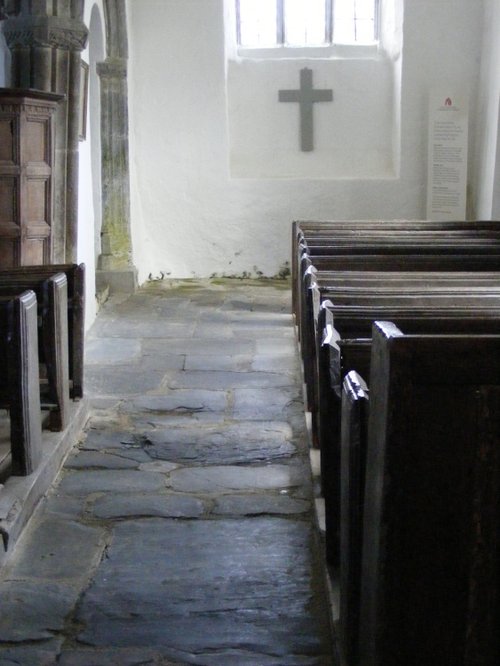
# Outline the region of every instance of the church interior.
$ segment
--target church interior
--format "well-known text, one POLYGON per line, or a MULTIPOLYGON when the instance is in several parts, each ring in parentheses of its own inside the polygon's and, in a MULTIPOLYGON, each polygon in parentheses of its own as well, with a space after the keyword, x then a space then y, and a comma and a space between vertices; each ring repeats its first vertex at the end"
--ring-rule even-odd
POLYGON ((0 663, 29 665, 195 664, 213 666, 497 666, 500 661, 500 250, 500 0, 14 0, 0 0, 0 410, 0 663))

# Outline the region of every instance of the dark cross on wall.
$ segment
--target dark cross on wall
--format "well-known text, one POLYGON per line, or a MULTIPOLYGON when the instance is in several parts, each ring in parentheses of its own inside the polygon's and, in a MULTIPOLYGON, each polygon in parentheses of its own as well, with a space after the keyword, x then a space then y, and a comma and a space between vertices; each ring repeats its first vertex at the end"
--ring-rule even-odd
POLYGON ((329 102, 333 101, 333 91, 330 89, 313 89, 313 72, 310 68, 305 68, 300 71, 300 89, 296 90, 279 90, 279 102, 292 102, 299 103, 300 107, 300 128, 301 150, 305 152, 313 151, 314 146, 313 121, 313 104, 317 102, 329 102))

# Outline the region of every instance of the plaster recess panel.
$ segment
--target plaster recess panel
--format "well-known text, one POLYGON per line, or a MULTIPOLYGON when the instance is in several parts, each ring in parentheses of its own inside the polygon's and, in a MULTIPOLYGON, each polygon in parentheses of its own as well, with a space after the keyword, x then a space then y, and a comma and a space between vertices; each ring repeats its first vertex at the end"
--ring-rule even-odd
POLYGON ((393 81, 392 62, 383 58, 376 59, 284 60, 252 60, 230 61, 228 65, 227 96, 230 144, 230 176, 238 178, 365 178, 393 176, 393 81), (333 101, 313 103, 314 151, 305 152, 300 151, 300 115, 298 103, 279 103, 278 90, 295 90, 299 88, 300 70, 306 67, 312 69, 314 89, 333 89, 333 101))

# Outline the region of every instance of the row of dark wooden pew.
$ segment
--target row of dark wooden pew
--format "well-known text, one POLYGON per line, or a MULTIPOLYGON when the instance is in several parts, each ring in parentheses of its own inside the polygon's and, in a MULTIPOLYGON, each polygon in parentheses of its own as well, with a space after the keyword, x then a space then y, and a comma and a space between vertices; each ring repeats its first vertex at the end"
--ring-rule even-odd
POLYGON ((77 400, 83 396, 84 296, 85 269, 83 264, 64 264, 60 265, 29 266, 0 270, 0 408, 8 411, 10 419, 10 444, 0 462, 0 477, 3 481, 9 475, 25 476, 35 471, 42 459, 42 424, 55 431, 65 430, 70 422, 70 399, 77 400), (42 419, 42 411, 48 412, 48 419, 42 419))
POLYGON ((293 232, 293 304, 303 362, 307 409, 311 412, 312 444, 320 448, 322 492, 325 500, 327 561, 340 582, 339 644, 345 666, 416 666, 473 665, 494 666, 500 659, 500 222, 343 221, 327 223, 295 222, 293 232))

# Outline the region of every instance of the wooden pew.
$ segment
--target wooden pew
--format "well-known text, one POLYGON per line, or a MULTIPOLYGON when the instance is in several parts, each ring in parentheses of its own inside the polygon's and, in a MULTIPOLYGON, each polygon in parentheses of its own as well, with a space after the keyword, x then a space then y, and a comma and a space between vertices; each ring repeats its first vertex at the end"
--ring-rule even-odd
POLYGON ((41 362, 46 371, 46 375, 40 383, 41 401, 42 409, 49 409, 49 427, 53 430, 63 430, 68 426, 69 412, 68 347, 67 304, 67 279, 63 273, 58 273, 46 278, 38 278, 19 276, 10 280, 0 280, 0 296, 8 298, 29 288, 33 290, 37 299, 39 330, 38 340, 39 344, 39 354, 37 362, 41 362))
MULTIPOLYGON (((341 235, 350 236, 387 235, 388 232, 393 236, 417 232, 427 233, 436 231, 450 238, 457 233, 472 235, 476 233, 482 235, 500 231, 500 223, 496 221, 442 221, 420 220, 365 220, 309 221, 293 221, 292 228, 292 284, 296 285, 298 281, 298 268, 300 264, 300 257, 299 244, 306 250, 308 241, 317 238, 329 236, 330 238, 341 235)), ((293 287, 292 296, 292 302, 293 312, 296 313, 297 304, 296 299, 297 293, 293 287)))
POLYGON ((364 491, 369 405, 369 390, 364 380, 358 373, 351 371, 346 376, 343 383, 341 431, 341 502, 340 525, 340 601, 339 628, 340 648, 344 663, 350 666, 357 664, 359 653, 359 638, 362 546, 364 491))
MULTIPOLYGON (((433 271, 412 271, 412 264, 407 265, 408 271, 310 271, 301 296, 300 319, 299 326, 302 331, 300 336, 304 378, 306 386, 306 408, 314 414, 318 408, 317 388, 315 382, 316 373, 317 335, 317 323, 321 301, 334 295, 338 297, 350 288, 353 295, 356 284, 363 293, 362 287, 367 284, 366 279, 370 280, 375 291, 384 291, 388 294, 393 290, 392 295, 396 295, 406 285, 407 289, 416 289, 420 284, 426 292, 433 288, 444 288, 451 294, 454 283, 458 290, 465 288, 467 292, 479 294, 482 287, 491 289, 500 287, 500 272, 478 272, 472 271, 458 273, 438 271, 439 262, 434 258, 430 265, 434 267, 433 271)), ((470 266, 475 267, 475 258, 471 261, 462 260, 463 272, 470 266)), ((368 293, 370 289, 367 285, 364 293, 368 293)))
POLYGON ((472 246, 468 252, 462 250, 441 255, 429 254, 425 249, 415 245, 413 254, 386 254, 379 248, 378 254, 371 251, 365 254, 357 254, 329 256, 316 256, 304 255, 301 260, 296 282, 293 287, 295 295, 295 316, 298 329, 298 339, 302 342, 304 317, 308 317, 303 312, 308 297, 307 292, 311 284, 322 272, 339 271, 350 271, 405 272, 410 271, 475 272, 500 271, 500 251, 484 254, 477 254, 472 246))
POLYGON ((21 277, 29 279, 44 279, 56 273, 63 272, 66 276, 68 284, 68 295, 67 299, 68 305, 68 333, 69 355, 69 374, 71 394, 72 398, 76 400, 83 397, 84 327, 85 305, 85 264, 62 264, 27 266, 0 270, 0 283, 21 277))
POLYGON ((374 326, 370 380, 370 400, 364 505, 361 601, 359 643, 359 666, 440 666, 447 664, 479 664, 490 666, 500 663, 499 637, 500 603, 500 430, 500 335, 403 335, 395 326, 380 322, 374 326))
MULTIPOLYGON (((421 247, 420 254, 458 254, 460 244, 466 248, 466 252, 470 253, 471 245, 476 247, 477 252, 499 254, 495 249, 500 244, 500 223, 496 222, 439 223, 424 221, 413 221, 410 226, 409 221, 387 221, 385 228, 379 221, 358 221, 349 223, 342 222, 338 224, 318 227, 315 231, 303 231, 295 227, 294 235, 295 241, 292 251, 292 284, 300 287, 299 269, 303 256, 309 257, 316 263, 319 257, 329 257, 347 254, 355 256, 359 254, 380 254, 381 246, 383 254, 395 253, 400 254, 412 254, 412 247, 417 244, 421 247)), ((294 290, 292 311, 296 314, 298 304, 294 290)))
POLYGON ((31 474, 37 467, 40 461, 42 444, 38 360, 37 304, 34 291, 28 291, 11 298, 0 297, 0 404, 3 409, 8 409, 10 416, 11 474, 25 476, 31 474))
POLYGON ((329 334, 321 348, 318 366, 318 396, 319 412, 318 427, 321 452, 321 469, 322 487, 325 500, 326 530, 326 554, 328 562, 335 567, 339 564, 340 485, 340 473, 341 457, 340 453, 341 411, 339 390, 345 371, 354 370, 365 376, 371 347, 371 331, 373 322, 377 320, 391 320, 410 333, 422 332, 436 334, 467 333, 496 333, 500 328, 500 304, 479 306, 472 304, 460 309, 452 304, 447 306, 432 304, 432 296, 429 296, 427 305, 414 306, 410 303, 397 306, 372 305, 344 306, 325 303, 323 308, 325 326, 329 334), (348 366, 343 368, 340 353, 341 340, 350 340, 352 359, 348 366), (363 364, 353 364, 353 359, 363 359, 363 364))

